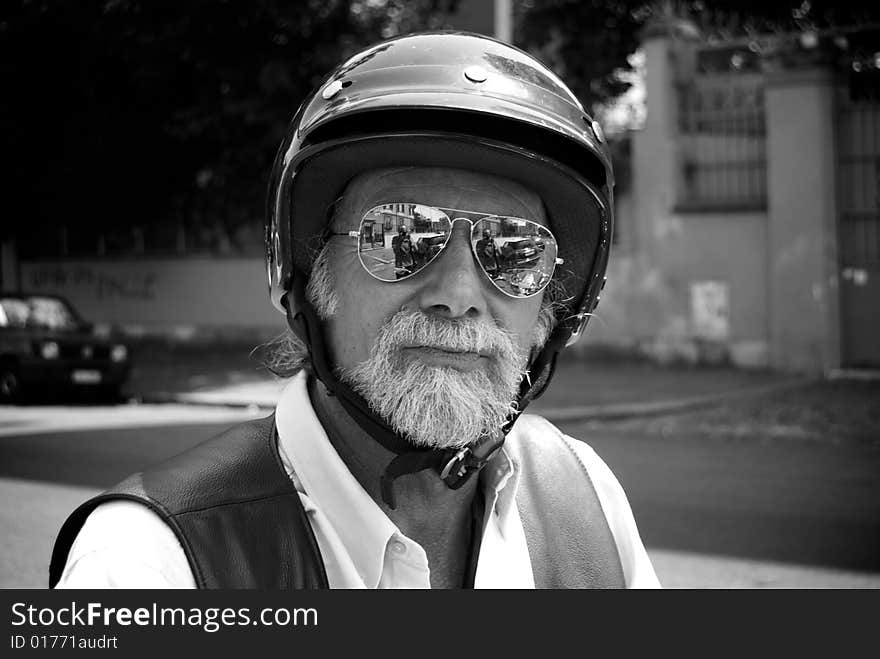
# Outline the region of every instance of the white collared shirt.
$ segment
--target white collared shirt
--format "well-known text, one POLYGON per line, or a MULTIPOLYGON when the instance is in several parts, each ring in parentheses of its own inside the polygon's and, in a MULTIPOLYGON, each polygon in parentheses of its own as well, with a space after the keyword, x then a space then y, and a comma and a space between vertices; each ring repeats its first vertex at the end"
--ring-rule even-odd
MULTIPOLYGON (((299 494, 317 541, 331 588, 430 588, 430 569, 424 548, 403 534, 355 479, 329 441, 309 401, 304 373, 298 374, 284 388, 276 410, 280 457, 299 494)), ((182 547, 170 527, 146 506, 130 501, 102 503, 88 518, 71 549, 58 588, 195 588, 195 582, 182 547)), ((534 588, 534 579, 523 527, 515 501, 520 468, 509 452, 502 449, 480 474, 486 502, 483 533, 474 584, 475 588, 534 588)), ((618 548, 627 588, 659 588, 656 575, 642 543, 625 494, 608 467, 585 443, 566 438, 588 471, 618 548)), ((512 432, 532 437, 550 424, 524 415, 517 421, 512 432)))

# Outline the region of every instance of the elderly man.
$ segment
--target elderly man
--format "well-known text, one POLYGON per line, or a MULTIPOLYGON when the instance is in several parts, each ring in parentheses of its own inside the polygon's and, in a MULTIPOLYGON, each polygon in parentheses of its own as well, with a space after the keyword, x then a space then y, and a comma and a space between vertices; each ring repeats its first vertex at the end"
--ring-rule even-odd
POLYGON ((267 232, 270 296, 292 331, 274 344, 274 370, 291 378, 272 417, 245 424, 130 479, 76 510, 61 529, 50 569, 50 584, 65 587, 409 588, 654 587, 658 585, 622 489, 610 470, 587 445, 564 435, 545 420, 521 412, 549 383, 559 353, 581 334, 604 282, 613 219, 611 162, 600 129, 558 78, 531 57, 507 45, 474 35, 441 33, 408 36, 377 45, 345 61, 302 107, 279 153, 270 182, 267 232), (413 237, 433 246, 403 277, 381 250, 368 249, 363 233, 389 212, 410 216, 413 237), (502 239, 530 239, 544 248, 499 280, 487 271, 474 248, 485 231, 502 239))

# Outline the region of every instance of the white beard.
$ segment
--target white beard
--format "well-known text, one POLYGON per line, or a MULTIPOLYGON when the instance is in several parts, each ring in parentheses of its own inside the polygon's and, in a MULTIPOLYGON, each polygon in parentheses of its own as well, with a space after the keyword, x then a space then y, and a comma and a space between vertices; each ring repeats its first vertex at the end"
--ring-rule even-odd
POLYGON ((498 433, 512 411, 528 359, 511 334, 487 323, 463 319, 447 320, 431 317, 421 312, 400 311, 388 320, 380 329, 367 360, 348 370, 340 370, 338 375, 368 402, 372 410, 401 435, 406 437, 416 446, 440 449, 465 447, 483 436, 498 433), (408 346, 425 346, 461 351, 473 351, 492 356, 472 371, 462 371, 452 367, 429 365, 417 359, 406 359, 401 349, 408 346))

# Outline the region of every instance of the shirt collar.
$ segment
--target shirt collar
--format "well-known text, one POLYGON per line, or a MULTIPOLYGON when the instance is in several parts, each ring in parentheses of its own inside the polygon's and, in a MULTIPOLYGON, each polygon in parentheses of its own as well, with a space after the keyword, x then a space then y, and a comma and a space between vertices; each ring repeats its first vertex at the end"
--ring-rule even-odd
POLYGON ((307 390, 307 373, 299 372, 287 385, 282 392, 276 411, 276 423, 282 457, 286 454, 292 463, 289 467, 294 469, 305 493, 320 512, 325 516, 343 544, 367 587, 375 589, 381 576, 387 542, 398 530, 350 472, 330 442, 311 405, 307 390))
MULTIPOLYGON (((330 442, 312 407, 307 390, 307 374, 303 371, 292 378, 282 391, 276 410, 276 421, 281 459, 288 472, 295 472, 305 493, 334 529, 367 587, 376 589, 382 576, 387 543, 396 534, 403 535, 351 473, 330 442)), ((480 476, 486 497, 486 515, 497 515, 504 520, 514 503, 519 480, 517 463, 503 447, 483 469, 480 476)))

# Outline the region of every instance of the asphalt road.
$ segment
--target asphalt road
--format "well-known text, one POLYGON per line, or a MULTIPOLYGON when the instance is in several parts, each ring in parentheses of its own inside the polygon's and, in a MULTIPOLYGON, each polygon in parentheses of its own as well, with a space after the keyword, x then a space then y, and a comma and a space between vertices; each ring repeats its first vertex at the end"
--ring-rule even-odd
MULTIPOLYGON (((627 491, 646 546, 660 558, 685 553, 708 561, 717 556, 738 559, 756 564, 794 565, 880 575, 880 450, 865 448, 789 443, 709 442, 701 440, 647 439, 588 424, 561 424, 567 433, 587 441, 609 463, 627 491)), ((147 465, 175 454, 250 415, 245 411, 203 411, 182 406, 177 413, 169 406, 153 412, 140 408, 107 410, 87 409, 25 410, 34 418, 2 431, 4 416, 0 409, 0 482, 5 508, 0 519, 6 530, 5 557, 0 563, 0 584, 40 585, 10 577, 41 565, 62 518, 80 501, 147 465), (75 419, 85 415, 101 428, 79 428, 75 419), (142 417, 134 426, 112 427, 131 415, 142 417), (70 430, 58 430, 69 419, 70 430)), ((770 585, 789 584, 768 578, 770 585)))
POLYGON ((613 470, 625 488, 646 545, 699 553, 873 572, 880 572, 880 451, 875 448, 791 442, 766 443, 696 439, 643 438, 589 427, 584 424, 559 424, 568 434, 587 441, 613 470))

